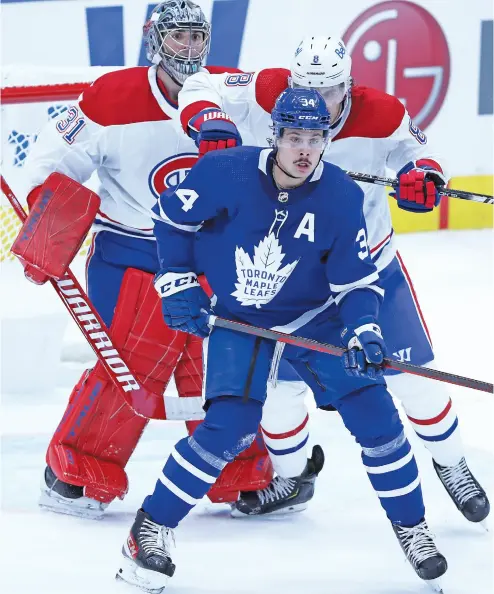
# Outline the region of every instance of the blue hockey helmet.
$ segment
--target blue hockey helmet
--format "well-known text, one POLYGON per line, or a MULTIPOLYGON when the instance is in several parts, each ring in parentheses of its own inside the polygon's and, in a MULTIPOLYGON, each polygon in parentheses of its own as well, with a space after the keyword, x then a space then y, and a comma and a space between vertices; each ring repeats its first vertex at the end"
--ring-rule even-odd
POLYGON ((322 130, 324 138, 329 138, 330 120, 330 115, 323 97, 315 89, 297 88, 288 88, 281 93, 277 99, 271 114, 273 125, 275 139, 279 139, 283 134, 283 130, 287 128, 295 128, 309 130, 322 130))

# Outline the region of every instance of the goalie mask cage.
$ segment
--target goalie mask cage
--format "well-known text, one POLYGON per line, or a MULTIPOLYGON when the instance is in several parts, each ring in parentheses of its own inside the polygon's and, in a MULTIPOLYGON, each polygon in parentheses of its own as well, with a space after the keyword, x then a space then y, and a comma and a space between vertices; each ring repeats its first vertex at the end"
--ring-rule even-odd
MULTIPOLYGON (((39 132, 45 124, 65 111, 96 78, 116 68, 96 67, 74 68, 47 68, 21 65, 2 67, 1 116, 1 172, 24 207, 26 203, 27 186, 23 170, 27 157, 35 142, 39 132)), ((0 208, 1 233, 0 242, 0 263, 13 260, 14 256, 10 252, 10 248, 20 227, 20 222, 6 198, 2 193, 0 208)), ((97 176, 93 176, 87 185, 97 191, 97 176)), ((78 258, 87 253, 88 239, 79 253, 78 258)))

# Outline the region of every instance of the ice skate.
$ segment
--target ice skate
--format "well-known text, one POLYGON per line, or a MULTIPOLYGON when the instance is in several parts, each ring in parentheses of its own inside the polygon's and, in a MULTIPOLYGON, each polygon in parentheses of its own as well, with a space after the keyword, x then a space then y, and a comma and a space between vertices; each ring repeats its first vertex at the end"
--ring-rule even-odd
POLYGON ((231 516, 236 517, 242 517, 254 515, 279 514, 286 514, 304 510, 314 495, 315 481, 324 464, 324 454, 320 445, 313 446, 312 456, 307 462, 306 468, 300 476, 291 478, 275 477, 268 487, 259 491, 241 492, 238 500, 232 509, 231 516))
POLYGON ((84 496, 83 487, 72 485, 59 480, 48 465, 44 473, 41 483, 41 494, 38 503, 41 508, 57 513, 76 516, 91 519, 101 519, 108 504, 84 496))
POLYGON ((393 524, 393 529, 408 560, 419 577, 427 582, 432 589, 437 592, 442 592, 440 584, 438 580, 447 570, 447 562, 445 558, 438 550, 436 546, 432 535, 428 528, 426 521, 423 518, 416 526, 408 527, 393 524))
POLYGON ((146 592, 153 594, 161 593, 167 585, 169 578, 173 576, 176 567, 172 562, 170 551, 174 538, 173 530, 154 522, 149 515, 141 509, 137 512, 136 518, 128 536, 122 548, 122 561, 115 578, 137 587, 146 592))
POLYGON ((469 469, 464 458, 455 466, 449 467, 441 466, 433 461, 434 468, 438 476, 457 508, 468 521, 476 523, 483 522, 489 514, 490 510, 490 504, 486 494, 469 469))

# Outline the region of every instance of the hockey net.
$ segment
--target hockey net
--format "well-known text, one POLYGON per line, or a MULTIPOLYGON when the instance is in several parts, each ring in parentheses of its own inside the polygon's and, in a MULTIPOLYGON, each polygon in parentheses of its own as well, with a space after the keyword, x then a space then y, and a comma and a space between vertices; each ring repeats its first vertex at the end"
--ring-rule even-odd
MULTIPOLYGON (((99 76, 116 68, 92 67, 70 69, 21 66, 2 67, 1 113, 1 167, 2 173, 22 204, 25 205, 27 186, 23 170, 28 155, 42 127, 50 120, 57 117, 99 76)), ((14 259, 9 250, 20 227, 19 220, 2 192, 0 207, 0 263, 14 259)), ((92 189, 96 189, 97 179, 95 175, 88 183, 92 189)), ((79 257, 87 252, 87 241, 80 252, 79 257)))

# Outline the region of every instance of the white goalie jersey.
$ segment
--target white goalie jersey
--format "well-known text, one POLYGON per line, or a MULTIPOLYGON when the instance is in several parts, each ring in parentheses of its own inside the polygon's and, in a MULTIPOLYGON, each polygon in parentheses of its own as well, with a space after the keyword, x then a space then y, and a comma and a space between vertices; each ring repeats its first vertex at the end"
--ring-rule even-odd
MULTIPOLYGON (((353 86, 342 113, 332 127, 332 140, 323 157, 327 161, 339 166, 343 169, 380 176, 388 176, 388 168, 395 173, 410 161, 427 159, 448 175, 430 150, 427 137, 413 123, 405 108, 397 98, 367 87, 353 86)), ((244 145, 268 146, 272 138, 270 114, 277 97, 288 86, 289 70, 277 68, 263 70, 253 73, 217 74, 199 73, 187 79, 179 96, 179 106, 182 125, 186 131, 190 119, 203 109, 210 107, 219 107, 231 117, 241 133, 244 145)), ((366 183, 360 183, 365 195, 364 210, 368 232, 369 244, 374 262, 380 271, 390 263, 395 254, 391 216, 387 200, 387 188, 366 183)))
MULTIPOLYGON (((127 68, 106 74, 97 79, 81 96, 77 102, 43 128, 27 160, 25 168, 29 191, 43 183, 50 173, 56 171, 84 184, 95 171, 100 182, 97 192, 101 199, 101 206, 93 227, 94 231, 103 230, 139 238, 154 240, 151 210, 162 192, 179 184, 197 160, 196 144, 182 131, 178 117, 178 104, 168 97, 166 89, 157 76, 157 66, 127 68)), ((210 66, 213 72, 225 72, 226 68, 210 66)))

